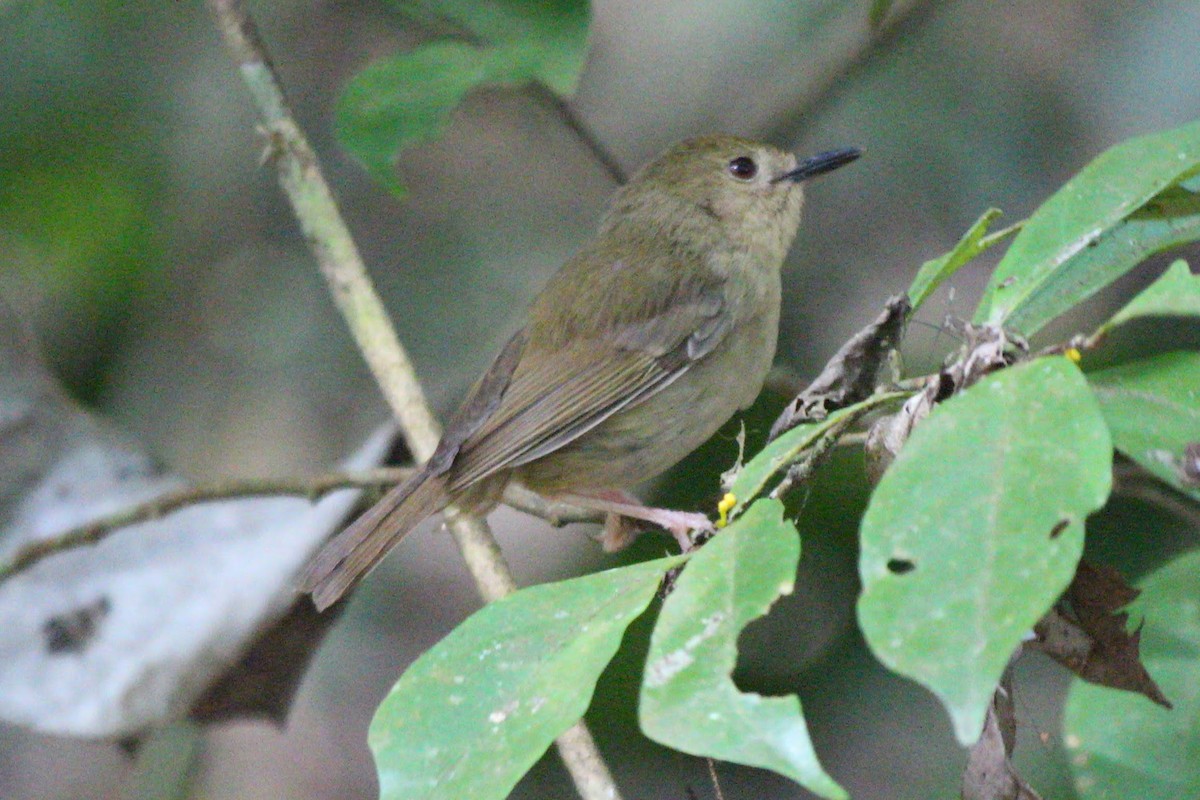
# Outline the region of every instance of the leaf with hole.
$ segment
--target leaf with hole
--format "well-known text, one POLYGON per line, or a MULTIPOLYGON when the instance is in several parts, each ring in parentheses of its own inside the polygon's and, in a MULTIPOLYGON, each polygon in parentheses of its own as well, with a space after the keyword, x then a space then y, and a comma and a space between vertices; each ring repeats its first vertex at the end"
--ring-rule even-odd
MULTIPOLYGON (((1154 254, 1200 240, 1200 191, 1187 191, 1182 186, 1169 189, 1164 195, 1174 195, 1176 199, 1168 203, 1164 202, 1159 211, 1151 213, 1143 209, 1119 223, 1073 257, 1070 270, 1064 270, 1042 284, 1010 317, 1007 324, 1012 328, 1032 334, 1057 315, 1081 302, 1112 281, 1125 274, 1154 254)), ((1200 182, 1189 180, 1188 185, 1200 186, 1200 182)))
POLYGON ((737 638, 747 623, 764 615, 778 596, 792 592, 800 550, 796 527, 782 519, 783 505, 775 500, 760 500, 694 554, 668 597, 653 632, 641 693, 639 716, 642 729, 652 740, 691 754, 770 769, 791 778, 814 793, 835 800, 847 795, 822 769, 813 750, 797 696, 769 697, 740 692, 730 677, 737 660, 737 638))
POLYGON ((1142 593, 1127 609, 1134 620, 1144 620, 1140 640, 1142 661, 1175 706, 1171 711, 1140 696, 1073 680, 1065 710, 1064 735, 1077 792, 1083 800, 1171 800, 1200 797, 1200 675, 1200 552, 1191 552, 1178 557, 1137 583, 1142 593))
POLYGON ((862 522, 860 567, 863 589, 858 605, 859 622, 873 652, 886 666, 925 685, 939 697, 951 715, 958 739, 966 745, 978 738, 994 688, 1015 648, 1071 581, 1081 552, 1086 515, 1102 506, 1110 491, 1112 444, 1102 414, 1080 371, 1064 357, 1036 359, 992 374, 937 407, 914 432, 876 488, 862 522))
POLYGON ((676 556, 560 582, 527 588, 482 608, 411 665, 380 705, 370 726, 369 741, 378 768, 381 800, 501 800, 557 737, 584 715, 599 675, 614 654, 629 623, 645 610, 666 571, 684 560, 676 556))
POLYGON ((1200 442, 1200 353, 1177 351, 1163 354, 1087 374, 1112 434, 1116 448, 1162 480, 1200 499, 1200 490, 1186 477, 1184 459, 1188 446, 1200 442))
POLYGON ((975 317, 976 322, 1003 325, 1028 335, 1135 266, 1145 255, 1200 235, 1191 227, 1198 212, 1193 191, 1171 189, 1200 171, 1200 121, 1176 129, 1131 139, 1107 150, 1071 179, 1030 217, 994 271, 975 317), (1180 224, 1190 228, 1188 234, 1178 231, 1180 224), (1143 216, 1131 217, 1145 206, 1143 216))
POLYGON ((338 139, 373 176, 396 194, 404 190, 393 169, 402 149, 437 138, 449 123, 451 114, 469 92, 484 86, 519 87, 537 81, 559 96, 568 96, 575 90, 586 54, 590 9, 586 0, 488 0, 479 3, 460 0, 413 0, 396 4, 401 13, 435 30, 448 28, 452 35, 379 60, 362 70, 348 83, 337 104, 335 123, 338 139))

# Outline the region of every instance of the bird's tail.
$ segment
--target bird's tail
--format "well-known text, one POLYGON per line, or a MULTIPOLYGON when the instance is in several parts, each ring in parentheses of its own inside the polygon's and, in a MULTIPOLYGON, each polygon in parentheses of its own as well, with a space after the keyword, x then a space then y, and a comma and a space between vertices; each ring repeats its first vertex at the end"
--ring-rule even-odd
POLYGON ((334 603, 368 573, 402 538, 427 517, 445 508, 451 501, 443 478, 422 470, 391 490, 378 502, 322 548, 307 568, 301 580, 301 590, 310 593, 318 610, 323 610, 334 603))

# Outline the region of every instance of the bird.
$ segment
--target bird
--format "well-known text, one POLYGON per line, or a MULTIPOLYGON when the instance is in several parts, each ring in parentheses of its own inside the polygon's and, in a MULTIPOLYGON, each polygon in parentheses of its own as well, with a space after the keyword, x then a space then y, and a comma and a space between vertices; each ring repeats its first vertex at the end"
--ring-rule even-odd
POLYGON ((862 153, 855 147, 835 149, 804 159, 771 145, 729 135, 710 135, 680 141, 640 169, 614 195, 594 237, 566 262, 532 301, 523 327, 510 338, 452 416, 433 455, 413 476, 396 486, 321 549, 302 574, 300 585, 321 611, 333 604, 360 580, 417 524, 450 505, 480 516, 495 507, 513 480, 541 495, 607 513, 605 541, 614 546, 627 539, 626 526, 636 519, 663 527, 687 547, 691 530, 712 530, 706 514, 645 507, 627 490, 665 471, 713 435, 730 417, 756 400, 775 356, 781 301, 781 267, 799 228, 805 181, 855 161, 862 153))

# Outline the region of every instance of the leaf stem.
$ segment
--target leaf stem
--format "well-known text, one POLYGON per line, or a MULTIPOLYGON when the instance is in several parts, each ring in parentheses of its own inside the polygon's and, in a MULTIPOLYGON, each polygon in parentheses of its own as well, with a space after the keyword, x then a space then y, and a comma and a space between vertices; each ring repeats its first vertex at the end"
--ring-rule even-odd
POLYGON ((1022 230, 1028 220, 1026 219, 1014 223, 998 231, 993 232, 983 237, 979 241, 979 247, 983 250, 989 249, 996 243, 1022 230))
POLYGON ((1113 494, 1136 499, 1158 507, 1185 523, 1195 531, 1200 533, 1200 505, 1190 495, 1184 494, 1134 463, 1118 460, 1113 465, 1113 494))

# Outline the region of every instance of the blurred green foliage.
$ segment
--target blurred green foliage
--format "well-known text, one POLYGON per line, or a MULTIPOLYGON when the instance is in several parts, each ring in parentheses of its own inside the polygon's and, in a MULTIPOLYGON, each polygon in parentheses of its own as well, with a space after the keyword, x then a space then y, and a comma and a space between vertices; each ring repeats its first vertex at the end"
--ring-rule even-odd
POLYGON ((379 60, 362 70, 349 82, 337 105, 337 125, 340 142, 389 190, 402 195, 403 187, 395 174, 395 163, 403 149, 437 138, 450 122, 451 114, 469 92, 490 85, 517 88, 534 80, 562 97, 574 93, 586 55, 590 14, 588 0, 498 0, 482 3, 453 0, 397 0, 393 4, 399 12, 437 31, 449 28, 449 36, 379 60))
POLYGON ((0 105, 7 111, 0 132, 0 241, 6 242, 8 266, 33 285, 78 329, 50 339, 51 356, 72 365, 63 378, 84 398, 94 398, 102 391, 104 366, 119 346, 132 307, 154 284, 161 271, 161 217, 156 208, 163 167, 159 134, 149 118, 150 107, 145 96, 117 89, 135 79, 137 64, 125 58, 148 5, 113 2, 91 5, 66 2, 16 2, 0 7, 6 38, 23 46, 0 48, 0 105), (95 69, 96 62, 109 62, 115 69, 95 69), (78 349, 80 340, 90 342, 87 351, 78 349))

